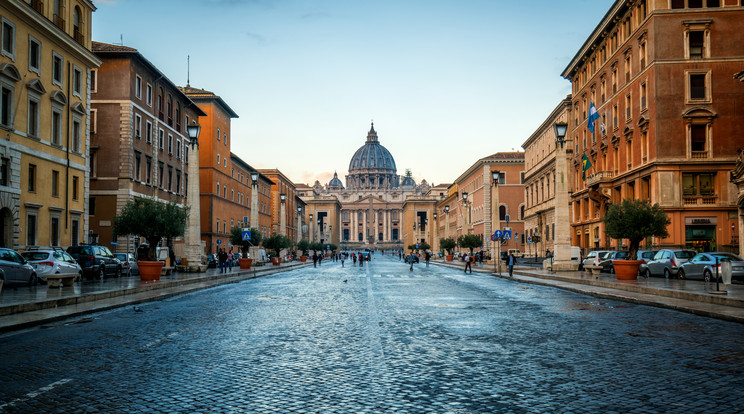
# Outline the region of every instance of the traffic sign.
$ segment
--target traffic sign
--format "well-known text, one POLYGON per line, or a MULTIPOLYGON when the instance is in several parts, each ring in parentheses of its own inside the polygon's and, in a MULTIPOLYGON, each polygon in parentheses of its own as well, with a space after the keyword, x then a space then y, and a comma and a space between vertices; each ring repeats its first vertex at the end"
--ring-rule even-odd
POLYGON ((505 220, 508 224, 510 221, 510 216, 508 215, 505 216, 505 220))
POLYGON ((501 238, 503 234, 501 230, 497 230, 494 232, 494 236, 498 239, 501 238))
POLYGON ((532 237, 528 237, 527 239, 527 243, 532 243, 532 237))
POLYGON ((495 234, 491 235, 491 240, 493 241, 497 241, 498 238, 497 238, 495 234))
POLYGON ((217 239, 219 240, 217 240, 217 245, 218 245, 222 244, 222 240, 217 239))
POLYGON ((242 231, 242 239, 243 241, 247 241, 251 240, 251 232, 249 228, 243 228, 242 231))
POLYGON ((505 230, 503 233, 503 239, 506 240, 510 240, 512 238, 512 234, 511 230, 505 230))

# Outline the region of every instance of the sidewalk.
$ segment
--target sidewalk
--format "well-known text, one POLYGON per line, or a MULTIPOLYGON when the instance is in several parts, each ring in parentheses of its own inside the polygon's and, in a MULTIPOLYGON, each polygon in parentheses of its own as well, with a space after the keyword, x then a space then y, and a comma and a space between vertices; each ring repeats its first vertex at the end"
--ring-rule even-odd
POLYGON ((241 270, 236 265, 229 273, 220 273, 218 269, 209 269, 204 273, 191 273, 175 272, 156 281, 140 281, 139 276, 112 278, 102 280, 78 282, 72 287, 49 288, 45 285, 12 287, 4 285, 0 294, 0 332, 16 330, 54 322, 72 317, 173 296, 228 283, 234 283, 252 278, 281 272, 307 265, 306 263, 290 262, 276 266, 268 265, 252 267, 248 270, 241 270))
MULTIPOLYGON (((555 287, 598 297, 672 309, 715 318, 744 323, 744 284, 719 285, 720 290, 728 292, 724 295, 712 293, 716 288, 716 284, 701 281, 658 278, 641 278, 629 281, 617 280, 614 275, 603 273, 599 276, 588 275, 584 272, 553 272, 524 267, 515 267, 513 280, 521 282, 555 287)), ((493 274, 495 276, 509 279, 507 267, 502 265, 502 274, 496 274, 492 264, 485 263, 472 266, 473 272, 493 274)), ((433 264, 460 269, 464 269, 464 263, 454 262, 432 261, 433 264)))

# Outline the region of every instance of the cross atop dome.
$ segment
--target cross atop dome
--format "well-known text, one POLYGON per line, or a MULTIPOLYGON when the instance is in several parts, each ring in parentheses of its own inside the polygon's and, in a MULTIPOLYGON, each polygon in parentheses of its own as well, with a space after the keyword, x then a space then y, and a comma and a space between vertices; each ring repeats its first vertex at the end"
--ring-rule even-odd
POLYGON ((367 142, 378 142, 378 137, 376 132, 374 129, 374 123, 372 120, 370 132, 369 130, 369 133, 368 131, 367 142))

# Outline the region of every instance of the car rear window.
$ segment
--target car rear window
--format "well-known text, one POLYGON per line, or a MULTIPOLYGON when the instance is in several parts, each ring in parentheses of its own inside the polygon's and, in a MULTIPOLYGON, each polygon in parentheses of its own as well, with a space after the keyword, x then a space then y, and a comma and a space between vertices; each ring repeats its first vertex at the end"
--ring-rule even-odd
POLYGON ((696 253, 693 251, 683 250, 681 251, 675 251, 674 253, 675 257, 682 259, 690 259, 695 256, 696 253))
POLYGON ((44 260, 48 258, 50 253, 46 252, 23 252, 21 255, 27 260, 44 260))
POLYGON ((628 256, 628 252, 618 252, 615 258, 620 259, 626 258, 628 256))
POLYGON ((642 258, 646 259, 646 258, 650 259, 654 257, 656 253, 655 251, 646 251, 648 252, 643 252, 641 256, 642 258))
POLYGON ((68 253, 73 254, 88 254, 88 248, 86 247, 81 247, 77 246, 79 247, 72 247, 68 248, 68 253))
POLYGON ((742 258, 734 254, 730 253, 722 253, 713 255, 711 255, 720 259, 725 259, 735 261, 742 261, 742 258))

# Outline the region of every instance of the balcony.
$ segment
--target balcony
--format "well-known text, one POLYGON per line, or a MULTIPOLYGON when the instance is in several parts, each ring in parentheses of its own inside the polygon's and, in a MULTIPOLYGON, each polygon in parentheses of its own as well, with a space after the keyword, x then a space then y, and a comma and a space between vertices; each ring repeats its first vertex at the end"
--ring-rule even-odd
POLYGON ((65 21, 60 15, 56 14, 54 14, 53 19, 53 23, 59 28, 64 31, 65 29, 66 22, 65 21))
POLYGON ((43 15, 44 11, 44 5, 43 1, 39 0, 31 0, 30 4, 33 9, 35 10, 39 13, 43 15))
POLYGON ((691 159, 707 159, 708 157, 708 152, 706 151, 691 151, 691 159))
POLYGON ((683 206, 695 206, 697 205, 702 206, 713 206, 717 205, 717 196, 683 196, 683 206))
POLYGON ((75 28, 74 31, 74 40, 78 43, 82 45, 84 45, 84 37, 82 32, 77 28, 75 28))
POLYGON ((586 187, 591 187, 603 183, 611 181, 614 175, 612 171, 599 171, 587 177, 586 183, 586 187))

